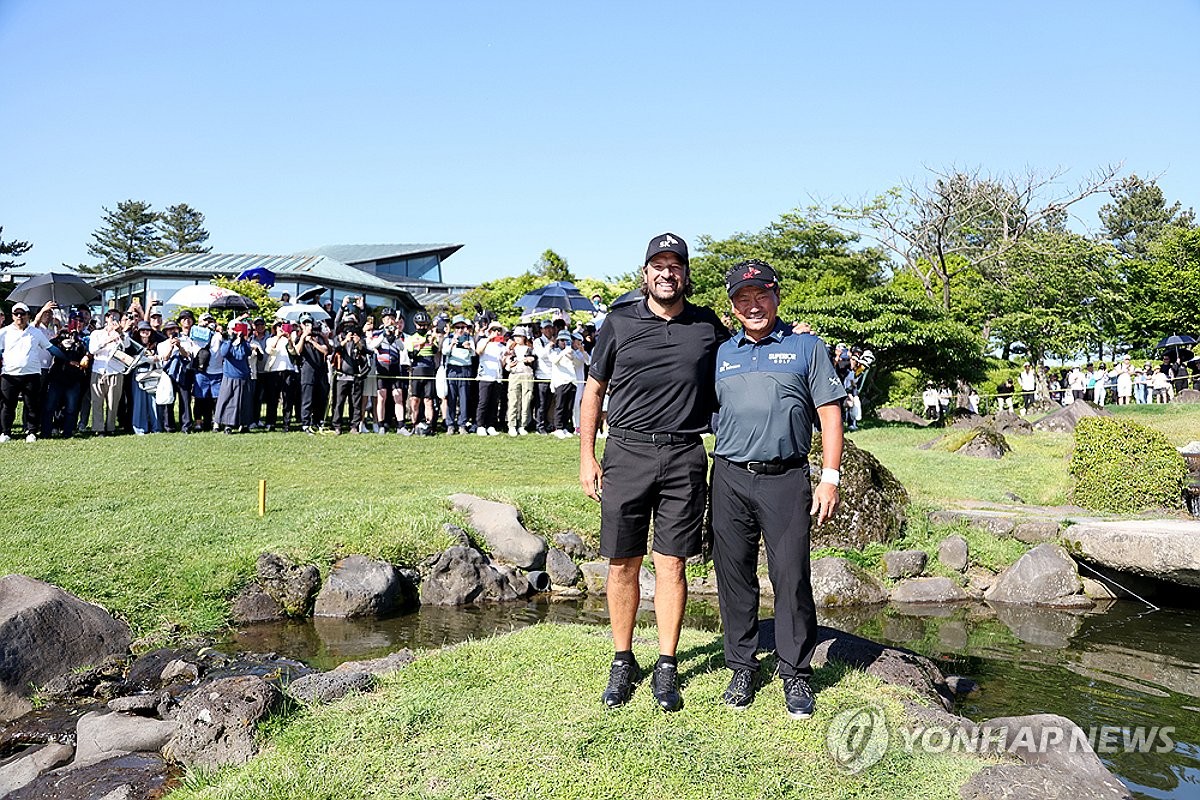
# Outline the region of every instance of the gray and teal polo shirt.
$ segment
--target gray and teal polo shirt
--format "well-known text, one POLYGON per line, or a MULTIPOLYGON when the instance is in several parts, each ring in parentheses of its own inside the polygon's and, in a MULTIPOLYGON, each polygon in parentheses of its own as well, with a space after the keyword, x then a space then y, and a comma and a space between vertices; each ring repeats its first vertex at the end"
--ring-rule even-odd
POLYGON ((825 343, 815 335, 797 333, 778 320, 773 331, 758 342, 751 341, 742 330, 718 348, 715 373, 717 398, 720 409, 715 454, 734 462, 765 461, 789 461, 807 458, 818 406, 843 400, 846 394, 833 366, 825 343))

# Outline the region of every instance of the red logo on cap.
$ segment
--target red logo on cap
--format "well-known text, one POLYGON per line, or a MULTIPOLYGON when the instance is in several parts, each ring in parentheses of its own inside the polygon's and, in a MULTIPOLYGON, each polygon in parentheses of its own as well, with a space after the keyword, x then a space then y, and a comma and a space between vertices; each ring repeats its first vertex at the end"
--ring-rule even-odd
POLYGON ((755 275, 759 274, 762 271, 752 266, 749 266, 747 270, 742 277, 747 280, 754 278, 755 275))

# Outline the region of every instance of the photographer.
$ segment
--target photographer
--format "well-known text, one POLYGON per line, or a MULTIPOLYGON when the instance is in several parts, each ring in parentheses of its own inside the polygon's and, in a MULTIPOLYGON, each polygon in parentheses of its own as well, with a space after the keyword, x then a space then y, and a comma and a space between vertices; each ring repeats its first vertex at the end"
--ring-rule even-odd
POLYGON ((221 350, 223 374, 216 411, 216 422, 225 433, 246 432, 251 419, 250 406, 252 399, 251 374, 251 360, 261 353, 259 346, 250 336, 250 326, 243 318, 230 325, 231 338, 221 344, 221 350))
POLYGON ((113 309, 106 313, 103 328, 93 332, 89 337, 88 349, 92 364, 91 384, 91 430, 97 437, 115 433, 120 402, 123 393, 125 369, 131 361, 122 349, 128 342, 125 332, 121 326, 121 312, 113 309))
POLYGON ((223 337, 219 330, 214 315, 206 312, 200 316, 200 328, 192 330, 192 338, 197 341, 197 351, 195 357, 194 395, 194 430, 217 430, 218 425, 214 419, 214 413, 224 376, 222 351, 223 337))
POLYGON ((164 340, 157 345, 156 354, 165 374, 165 385, 159 387, 155 397, 159 419, 164 431, 171 432, 175 431, 174 402, 180 386, 186 385, 190 379, 193 342, 189 339, 182 337, 180 324, 175 321, 168 321, 163 328, 164 340))
POLYGON ((374 354, 377 382, 375 397, 375 433, 386 433, 386 422, 388 414, 388 399, 392 400, 398 433, 410 433, 405 426, 405 390, 411 364, 403 334, 403 317, 398 317, 390 308, 382 314, 383 327, 366 339, 368 350, 374 354))
POLYGON ((153 339, 154 331, 147 321, 137 323, 133 345, 130 349, 135 357, 130 373, 130 400, 131 422, 135 436, 162 432, 162 427, 158 414, 158 405, 156 401, 156 394, 160 381, 166 379, 157 355, 153 339))
POLYGON ((303 315, 300 319, 300 335, 295 348, 299 351, 300 373, 300 412, 302 428, 306 433, 312 434, 323 424, 329 395, 329 377, 326 360, 330 353, 329 342, 321 332, 315 329, 314 322, 310 315, 303 315))
POLYGON ((49 438, 55 425, 55 418, 60 417, 60 427, 64 438, 71 438, 75 433, 79 418, 80 408, 88 386, 88 371, 89 359, 86 346, 75 330, 68 328, 51 340, 49 352, 53 359, 47 378, 47 399, 41 432, 42 438, 49 438))
POLYGON ((538 434, 546 434, 554 430, 553 397, 550 382, 553 366, 551 360, 555 339, 555 331, 553 321, 548 318, 541 322, 541 335, 534 339, 531 344, 536 360, 534 373, 535 383, 534 388, 536 413, 536 429, 538 434))
POLYGON ((531 411, 533 396, 533 371, 536 358, 529 344, 528 330, 519 326, 514 329, 504 355, 504 365, 509 374, 508 383, 508 436, 527 435, 531 419, 531 411))
POLYGON ((344 406, 349 403, 350 426, 348 430, 352 433, 358 433, 362 420, 362 408, 363 384, 366 374, 370 369, 370 355, 363 341, 361 329, 351 325, 345 329, 333 356, 334 382, 332 424, 334 435, 343 434, 344 406))
POLYGON ((266 405, 266 425, 268 431, 274 430, 281 401, 283 406, 282 431, 288 431, 298 400, 298 371, 297 364, 298 352, 294 342, 300 335, 291 322, 278 321, 273 324, 272 335, 267 338, 265 346, 266 360, 264 368, 260 373, 266 405))
POLYGON ((468 430, 469 402, 469 384, 472 373, 474 355, 473 338, 470 331, 470 323, 464 315, 457 315, 450 322, 450 331, 443 340, 442 345, 443 362, 446 366, 448 385, 448 408, 446 421, 449 434, 466 434, 468 430))
POLYGON ((478 371, 478 399, 475 416, 476 422, 476 432, 481 436, 498 434, 496 427, 499 420, 499 407, 501 373, 506 346, 503 324, 493 322, 488 326, 487 335, 480 338, 476 344, 475 351, 479 358, 478 371))
POLYGON ((434 435, 435 429, 434 400, 436 396, 435 380, 437 368, 437 359, 440 355, 440 344, 436 333, 431 330, 431 319, 428 313, 422 310, 417 312, 413 317, 417 331, 406 337, 406 346, 412 365, 412 377, 409 393, 409 412, 414 425, 413 433, 417 435, 434 435), (424 414, 424 419, 418 423, 422 410, 424 414))

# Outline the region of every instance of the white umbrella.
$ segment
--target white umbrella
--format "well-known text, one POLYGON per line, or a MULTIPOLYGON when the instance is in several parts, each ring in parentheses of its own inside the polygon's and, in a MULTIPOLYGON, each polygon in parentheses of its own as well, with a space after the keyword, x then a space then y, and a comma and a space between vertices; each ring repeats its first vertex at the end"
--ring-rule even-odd
POLYGON ((186 286, 175 292, 163 305, 170 306, 209 307, 216 299, 234 296, 242 297, 239 293, 229 289, 209 284, 186 286))
POLYGON ((324 309, 317 305, 301 304, 291 304, 282 306, 276 311, 275 315, 276 319, 292 322, 298 321, 300 317, 306 314, 310 315, 314 321, 330 320, 330 315, 324 309))

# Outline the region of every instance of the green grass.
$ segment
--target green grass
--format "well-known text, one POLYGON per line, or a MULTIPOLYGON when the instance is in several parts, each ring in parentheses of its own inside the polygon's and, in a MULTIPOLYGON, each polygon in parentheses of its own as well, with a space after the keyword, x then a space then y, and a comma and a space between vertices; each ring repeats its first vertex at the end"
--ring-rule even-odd
MULTIPOLYGON (((882 707, 892 728, 905 722, 900 692, 859 671, 832 664, 817 671, 818 708, 813 718, 801 723, 786 719, 779 680, 769 682, 746 713, 732 713, 718 702, 729 673, 722 667, 720 638, 712 634, 684 630, 679 656, 686 706, 679 714, 667 715, 656 709, 644 680, 629 707, 607 712, 598 701, 612 647, 606 630, 579 626, 538 625, 501 637, 470 643, 428 656, 384 681, 378 691, 300 713, 295 719, 277 725, 263 753, 243 767, 212 774, 190 774, 172 800, 351 798, 648 798, 957 798, 959 786, 985 763, 970 756, 912 754, 893 746, 879 763, 856 775, 842 771, 827 753, 826 728, 837 713, 873 702, 882 707)), ((653 630, 643 630, 635 652, 643 665, 654 663, 653 630)))
POLYGON ((1070 434, 1037 433, 1026 436, 1011 435, 1006 438, 1013 452, 998 460, 976 458, 938 449, 920 450, 918 446, 936 438, 945 431, 939 428, 916 429, 903 426, 872 426, 847 435, 859 446, 871 452, 890 469, 908 490, 912 499, 935 506, 951 501, 984 501, 1000 503, 1012 502, 1005 493, 1015 494, 1029 504, 1057 505, 1066 503, 1070 486, 1068 459, 1073 440, 1070 434))
POLYGON ((196 434, 6 444, 2 454, 20 461, 20 469, 10 469, 0 501, 0 574, 17 572, 48 581, 115 611, 130 621, 137 635, 215 630, 226 622, 229 599, 252 575, 257 554, 268 549, 327 566, 339 556, 357 552, 410 564, 452 543, 441 527, 446 522, 466 524, 445 499, 453 492, 470 492, 518 504, 530 528, 544 535, 571 528, 593 538, 598 528, 598 509, 577 487, 577 445, 549 438, 441 437, 426 439, 373 436, 311 437, 295 434, 218 435, 196 434), (268 482, 268 513, 257 517, 258 479, 268 482))

